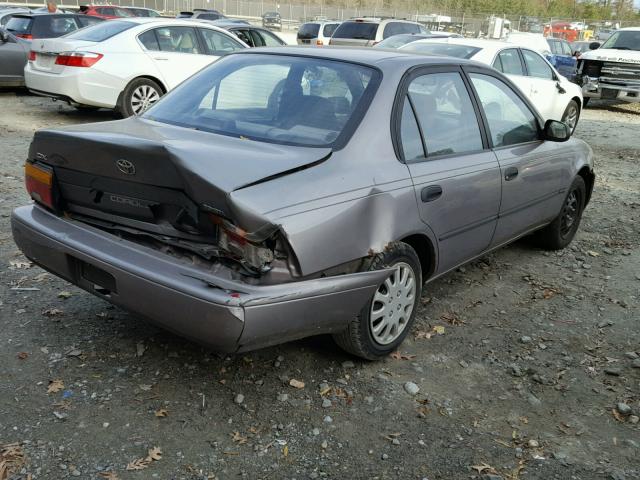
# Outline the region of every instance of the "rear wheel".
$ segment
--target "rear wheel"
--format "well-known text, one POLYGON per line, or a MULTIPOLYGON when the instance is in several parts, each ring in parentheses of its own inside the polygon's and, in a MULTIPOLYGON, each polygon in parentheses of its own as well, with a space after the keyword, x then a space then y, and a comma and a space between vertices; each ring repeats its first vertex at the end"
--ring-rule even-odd
POLYGON ((388 355, 397 349, 409 332, 415 317, 422 288, 422 279, 420 261, 413 248, 404 243, 398 242, 391 244, 384 252, 375 256, 369 264, 367 270, 392 269, 392 273, 377 289, 371 300, 365 305, 358 316, 350 322, 346 330, 333 336, 339 346, 348 352, 366 359, 375 360, 388 355))
POLYGON ((141 114, 157 102, 164 93, 162 89, 157 82, 147 78, 137 78, 129 83, 121 95, 118 104, 117 109, 123 117, 127 117, 141 114))
POLYGON ((551 250, 557 250, 562 249, 571 243, 576 233, 580 223, 586 199, 586 188, 585 183, 582 177, 577 176, 574 180, 568 192, 559 215, 548 225, 536 233, 535 238, 538 244, 543 248, 551 250))
POLYGON ((580 108, 578 104, 575 100, 571 100, 568 104, 562 117, 562 121, 567 124, 570 128, 571 136, 573 134, 577 126, 580 114, 580 108))

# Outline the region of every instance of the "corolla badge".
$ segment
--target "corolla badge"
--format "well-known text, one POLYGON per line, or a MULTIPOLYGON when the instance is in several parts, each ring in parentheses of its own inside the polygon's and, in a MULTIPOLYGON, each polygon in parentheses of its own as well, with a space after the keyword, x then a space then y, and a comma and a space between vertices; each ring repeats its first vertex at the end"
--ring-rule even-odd
POLYGON ((133 163, 125 159, 119 159, 116 161, 116 165, 118 169, 118 170, 125 174, 130 175, 134 175, 136 171, 135 166, 133 163))

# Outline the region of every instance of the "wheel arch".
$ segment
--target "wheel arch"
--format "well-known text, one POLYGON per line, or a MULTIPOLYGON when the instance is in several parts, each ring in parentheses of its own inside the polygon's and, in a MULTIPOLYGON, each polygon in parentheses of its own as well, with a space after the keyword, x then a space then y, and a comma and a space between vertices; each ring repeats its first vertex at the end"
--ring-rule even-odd
POLYGON ((595 174, 589 166, 585 165, 578 171, 578 175, 583 178, 586 188, 586 195, 585 202, 584 206, 586 207, 590 200, 592 193, 595 181, 595 174))
POLYGON ((419 233, 415 233, 407 236, 399 240, 399 241, 407 244, 413 248, 418 256, 421 265, 422 277, 423 282, 427 281, 434 273, 436 268, 437 258, 435 245, 427 235, 419 233))

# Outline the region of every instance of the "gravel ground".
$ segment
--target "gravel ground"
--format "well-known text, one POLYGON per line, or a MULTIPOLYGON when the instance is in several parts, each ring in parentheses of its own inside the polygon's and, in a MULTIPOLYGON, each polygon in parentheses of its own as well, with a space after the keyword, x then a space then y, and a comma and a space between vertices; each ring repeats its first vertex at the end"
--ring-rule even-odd
POLYGON ((413 479, 640 479, 640 335, 639 331, 640 251, 640 107, 595 103, 583 113, 577 135, 590 142, 596 154, 597 186, 573 246, 558 253, 543 252, 521 241, 447 275, 426 287, 414 331, 398 354, 378 363, 361 362, 342 353, 329 338, 319 337, 238 356, 220 356, 156 328, 30 265, 13 244, 9 224, 10 210, 29 201, 22 185, 22 166, 33 131, 43 127, 112 119, 110 112, 85 113, 42 99, 8 91, 0 92, 0 343, 0 468, 9 467, 12 479, 66 479, 230 479, 386 478, 413 479))

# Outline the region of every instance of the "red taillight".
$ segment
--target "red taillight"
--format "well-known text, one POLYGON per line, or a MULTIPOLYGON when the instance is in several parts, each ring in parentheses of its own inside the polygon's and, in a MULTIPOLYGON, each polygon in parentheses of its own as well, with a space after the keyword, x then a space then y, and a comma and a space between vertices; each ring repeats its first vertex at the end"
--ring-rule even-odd
POLYGON ((29 40, 33 40, 33 35, 29 34, 22 34, 16 33, 15 36, 20 38, 29 40))
POLYGON ((30 50, 29 54, 28 61, 32 62, 36 60, 36 52, 32 50, 30 50))
POLYGON ((98 53, 84 52, 65 52, 58 54, 55 64, 60 65, 74 67, 91 67, 103 57, 103 55, 98 53))
POLYGON ((53 199, 53 172, 48 168, 26 162, 25 167, 25 183, 27 191, 31 197, 38 202, 52 209, 54 208, 53 199))

